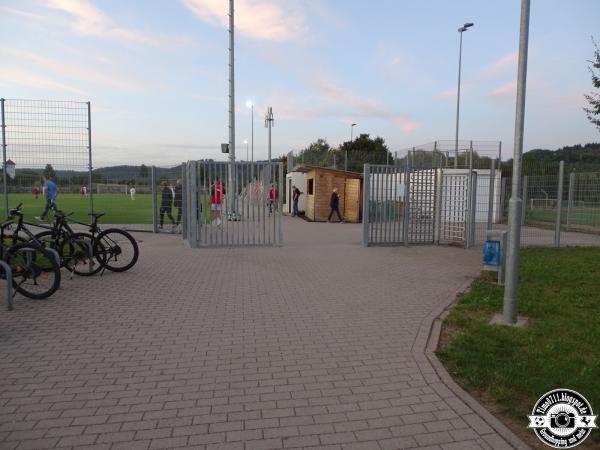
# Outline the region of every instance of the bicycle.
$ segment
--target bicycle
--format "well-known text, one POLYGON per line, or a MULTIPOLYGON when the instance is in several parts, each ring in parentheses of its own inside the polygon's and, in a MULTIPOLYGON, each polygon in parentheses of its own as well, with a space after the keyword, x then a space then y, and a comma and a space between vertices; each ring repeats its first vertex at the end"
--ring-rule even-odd
POLYGON ((23 223, 48 230, 34 235, 37 239, 44 243, 46 247, 56 250, 59 255, 61 267, 65 267, 73 274, 84 275, 93 271, 94 267, 94 259, 98 260, 102 262, 101 258, 94 258, 92 250, 92 245, 91 240, 86 236, 77 236, 77 233, 69 226, 67 218, 74 213, 66 214, 55 208, 54 215, 54 222, 52 226, 40 224, 35 224, 24 221, 23 223))
POLYGON ((89 233, 80 232, 75 234, 76 238, 86 240, 91 243, 94 257, 99 265, 92 270, 87 272, 74 272, 85 277, 99 272, 100 270, 107 269, 114 272, 123 272, 133 267, 137 262, 139 255, 139 248, 133 236, 124 230, 116 228, 110 228, 103 230, 98 226, 98 221, 105 213, 90 213, 91 219, 91 223, 85 223, 71 220, 71 222, 88 227, 89 233))
POLYGON ((15 290, 28 298, 41 299, 49 297, 59 288, 61 279, 60 266, 55 255, 42 244, 23 224, 23 214, 20 210, 21 203, 16 208, 9 211, 9 218, 0 224, 0 256, 10 267, 15 290), (17 217, 17 230, 21 230, 31 239, 26 242, 19 242, 17 238, 17 231, 10 237, 6 235, 5 231, 14 225, 14 217, 17 217), (14 244, 10 246, 5 243, 9 238, 14 244))

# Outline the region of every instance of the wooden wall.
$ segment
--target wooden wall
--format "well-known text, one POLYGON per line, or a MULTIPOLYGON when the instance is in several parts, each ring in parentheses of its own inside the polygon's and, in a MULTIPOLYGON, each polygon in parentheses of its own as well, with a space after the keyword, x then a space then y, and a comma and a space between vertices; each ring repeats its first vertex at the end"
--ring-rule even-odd
MULTIPOLYGON (((337 172, 332 172, 325 170, 316 169, 310 171, 305 174, 305 181, 304 192, 306 196, 305 205, 306 218, 313 221, 326 221, 328 217, 330 209, 330 198, 334 187, 338 189, 340 213, 345 217, 346 195, 346 179, 356 179, 346 174, 337 172), (313 195, 309 195, 308 185, 310 178, 314 179, 314 188, 313 195)), ((349 211, 349 219, 354 222, 359 222, 361 216, 360 211, 355 211, 357 202, 351 201, 353 211, 349 211)), ((356 178, 360 187, 361 183, 360 178, 356 178)), ((335 214, 332 220, 337 221, 338 219, 335 214)), ((360 200, 357 207, 360 209, 360 200)), ((363 194, 359 193, 359 198, 363 194)))

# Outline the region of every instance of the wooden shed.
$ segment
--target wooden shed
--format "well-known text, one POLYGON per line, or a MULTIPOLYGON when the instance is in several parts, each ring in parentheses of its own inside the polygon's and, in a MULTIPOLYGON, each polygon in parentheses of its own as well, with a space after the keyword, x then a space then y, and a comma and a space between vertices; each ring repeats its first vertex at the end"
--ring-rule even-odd
MULTIPOLYGON (((327 221, 330 209, 330 200, 333 188, 337 188, 340 199, 340 211, 347 222, 359 223, 362 219, 362 174, 341 170, 310 166, 298 166, 293 170, 305 173, 305 185, 303 190, 305 197, 304 207, 306 219, 313 221, 327 221)), ((333 220, 337 220, 335 214, 333 220)))

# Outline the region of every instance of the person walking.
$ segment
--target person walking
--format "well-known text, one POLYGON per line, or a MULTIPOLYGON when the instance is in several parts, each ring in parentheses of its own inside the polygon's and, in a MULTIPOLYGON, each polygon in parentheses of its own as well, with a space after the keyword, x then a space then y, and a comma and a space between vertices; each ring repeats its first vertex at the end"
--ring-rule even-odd
POLYGON ((182 214, 182 180, 177 178, 176 184, 174 190, 174 207, 178 209, 177 214, 176 222, 176 226, 178 231, 180 226, 182 214))
POLYGON ((50 209, 56 211, 57 209, 55 202, 58 190, 57 185, 48 177, 42 175, 42 184, 43 182, 42 190, 43 194, 46 198, 45 208, 41 216, 36 216, 37 220, 44 221, 50 209))
POLYGON ((338 190, 337 188, 333 188, 332 194, 330 200, 330 211, 327 222, 330 223, 334 212, 336 212, 338 217, 340 221, 340 223, 345 223, 345 221, 340 212, 339 207, 339 199, 338 190))
POLYGON ((130 197, 132 201, 135 200, 136 190, 134 186, 131 186, 131 188, 129 190, 130 197))
POLYGON ((298 216, 299 210, 298 211, 298 206, 299 198, 302 193, 296 186, 292 186, 292 193, 293 207, 293 211, 292 216, 298 216))
POLYGON ((161 181, 161 197, 160 216, 159 229, 163 229, 164 221, 164 215, 166 214, 171 221, 173 226, 173 232, 175 228, 175 220, 172 215, 173 195, 172 189, 168 186, 167 181, 161 181))
POLYGON ((277 209, 278 194, 278 190, 275 184, 271 184, 268 194, 268 202, 269 214, 271 214, 273 209, 273 205, 275 204, 275 208, 277 209))
POLYGON ((225 189, 220 180, 217 176, 215 180, 211 186, 211 212, 213 217, 213 221, 217 226, 221 226, 221 221, 222 207, 223 197, 225 194, 225 189))

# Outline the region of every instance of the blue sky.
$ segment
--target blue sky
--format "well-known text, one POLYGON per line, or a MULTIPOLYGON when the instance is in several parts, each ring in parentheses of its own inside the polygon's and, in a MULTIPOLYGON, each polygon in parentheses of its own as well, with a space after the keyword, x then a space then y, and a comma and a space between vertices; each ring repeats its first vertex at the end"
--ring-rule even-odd
MULTIPOLYGON (((463 37, 463 68, 460 139, 503 140, 503 155, 512 154, 520 0, 370 0, 236 0, 236 133, 238 158, 245 159, 244 139, 251 140, 251 114, 245 103, 249 99, 255 103, 254 140, 256 158, 266 158, 267 134, 263 124, 266 106, 274 107, 273 154, 277 156, 301 148, 321 137, 336 145, 349 138, 351 122, 358 122, 355 132, 383 137, 392 151, 454 136, 459 28, 466 21, 476 23, 463 37)), ((227 0, 0 0, 0 96, 7 98, 30 98, 92 101, 95 166, 125 163, 170 164, 190 159, 221 158, 219 144, 228 140, 228 69, 227 0)), ((592 89, 587 60, 593 56, 592 34, 600 41, 600 0, 532 0, 525 135, 525 148, 552 148, 598 140, 600 136, 584 116, 584 94, 592 89)))

